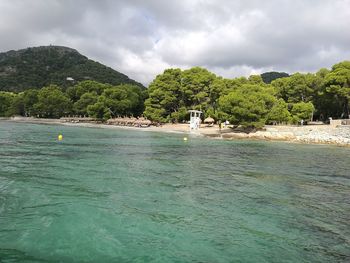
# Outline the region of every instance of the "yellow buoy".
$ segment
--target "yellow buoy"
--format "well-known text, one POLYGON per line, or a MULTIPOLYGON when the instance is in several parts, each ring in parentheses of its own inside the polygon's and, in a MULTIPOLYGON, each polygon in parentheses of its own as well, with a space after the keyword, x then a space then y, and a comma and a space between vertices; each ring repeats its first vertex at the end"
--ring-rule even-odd
POLYGON ((61 141, 63 140, 63 137, 60 133, 58 136, 58 140, 61 141))
POLYGON ((184 137, 183 140, 186 141, 189 139, 186 137, 184 137))

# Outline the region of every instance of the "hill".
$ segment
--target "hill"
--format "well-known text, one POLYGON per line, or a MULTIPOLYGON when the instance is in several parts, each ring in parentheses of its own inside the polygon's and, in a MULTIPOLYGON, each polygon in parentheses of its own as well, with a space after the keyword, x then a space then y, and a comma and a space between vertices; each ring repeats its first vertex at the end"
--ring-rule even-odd
POLYGON ((32 88, 38 88, 51 84, 55 84, 64 87, 70 86, 78 81, 87 80, 94 80, 103 83, 108 83, 113 85, 126 84, 135 84, 143 88, 143 85, 131 79, 127 76, 111 68, 89 59, 74 49, 61 46, 43 46, 39 47, 28 48, 16 51, 11 50, 0 54, 0 90, 7 91, 13 91, 18 92, 32 88))
POLYGON ((262 73, 261 76, 263 80, 266 84, 270 84, 273 80, 280 78, 289 77, 289 74, 284 72, 265 72, 267 73, 262 73))

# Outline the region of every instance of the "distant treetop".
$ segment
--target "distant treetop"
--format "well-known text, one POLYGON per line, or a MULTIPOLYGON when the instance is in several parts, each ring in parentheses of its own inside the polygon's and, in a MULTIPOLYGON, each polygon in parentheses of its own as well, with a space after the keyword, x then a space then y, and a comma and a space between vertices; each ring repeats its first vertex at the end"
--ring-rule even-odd
POLYGON ((261 76, 264 82, 264 83, 269 84, 274 80, 277 79, 291 76, 287 73, 283 72, 265 72, 267 73, 262 73, 261 76))

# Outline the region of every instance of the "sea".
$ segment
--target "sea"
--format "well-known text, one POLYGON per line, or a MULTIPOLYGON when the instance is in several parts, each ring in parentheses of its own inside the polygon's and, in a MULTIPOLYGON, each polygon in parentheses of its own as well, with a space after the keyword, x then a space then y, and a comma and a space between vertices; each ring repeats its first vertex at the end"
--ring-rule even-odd
POLYGON ((350 148, 325 145, 316 145, 246 140, 219 140, 184 134, 153 132, 142 130, 111 129, 20 123, 0 120, 0 262, 211 262, 350 262, 350 148), (58 140, 60 133, 64 139, 58 140))

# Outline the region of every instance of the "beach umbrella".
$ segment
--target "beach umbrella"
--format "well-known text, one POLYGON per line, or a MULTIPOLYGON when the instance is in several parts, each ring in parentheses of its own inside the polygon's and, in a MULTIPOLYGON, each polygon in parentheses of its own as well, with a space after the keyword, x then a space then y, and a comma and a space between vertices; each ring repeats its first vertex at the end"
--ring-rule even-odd
POLYGON ((214 123, 215 121, 213 118, 209 117, 207 117, 204 121, 204 123, 214 123))

